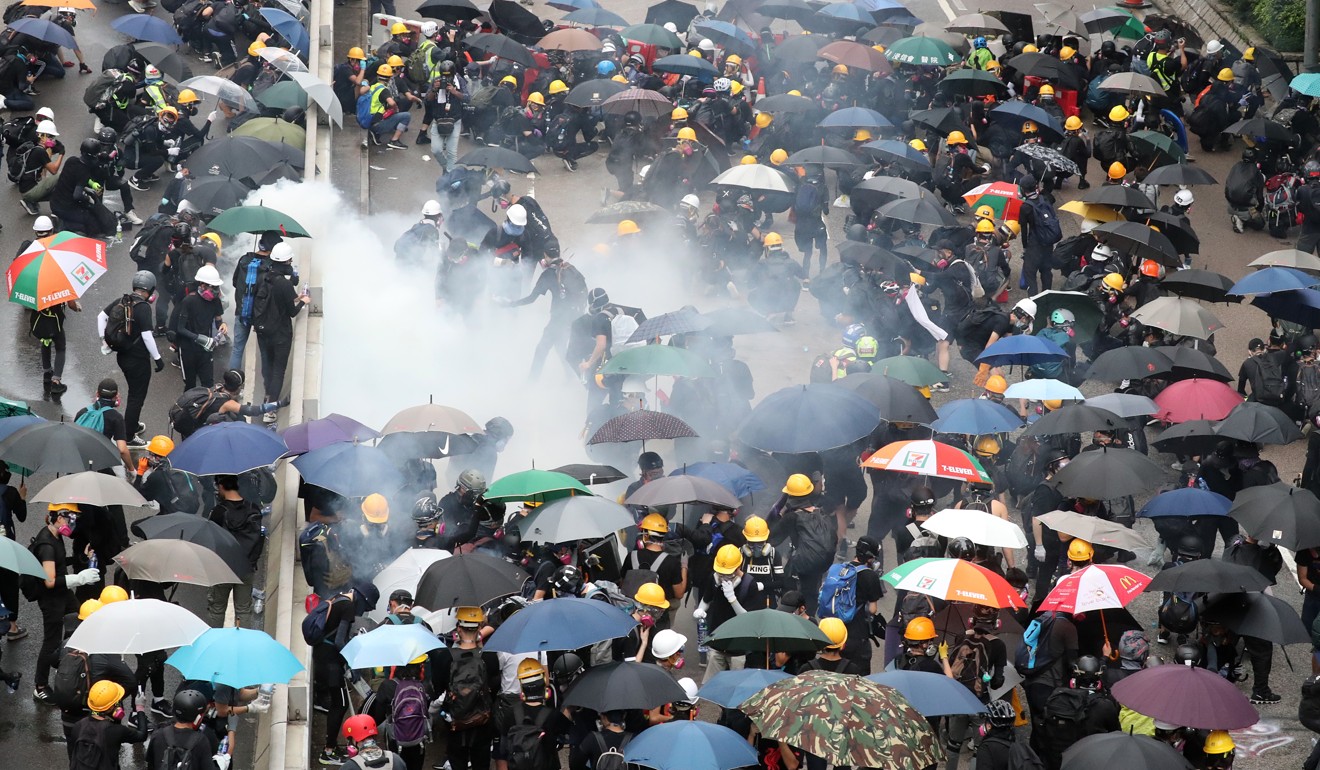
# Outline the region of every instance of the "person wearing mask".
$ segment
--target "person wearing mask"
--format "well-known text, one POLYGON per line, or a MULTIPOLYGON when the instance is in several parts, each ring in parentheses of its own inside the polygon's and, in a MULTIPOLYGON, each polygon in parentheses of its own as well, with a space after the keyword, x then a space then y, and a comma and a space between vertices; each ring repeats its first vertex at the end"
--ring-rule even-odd
POLYGON ((1038 180, 1032 174, 1026 174, 1018 181, 1024 200, 1019 216, 1019 222, 1023 230, 1022 236, 1024 264, 1021 281, 1028 294, 1036 294, 1039 279, 1039 289, 1050 290, 1053 277, 1052 250, 1062 237, 1056 212, 1052 201, 1047 194, 1041 192, 1038 180))
POLYGON ((441 693, 441 729, 447 731, 448 762, 452 770, 485 770, 490 767, 492 744, 497 734, 494 729, 493 716, 501 683, 500 661, 497 653, 481 650, 481 630, 486 621, 485 613, 480 607, 457 607, 456 612, 456 627, 450 645, 430 653, 433 664, 431 673, 434 692, 441 693))
POLYGON ((533 657, 519 663, 517 674, 519 693, 516 697, 501 699, 497 705, 494 721, 496 734, 500 737, 500 751, 507 759, 509 767, 521 770, 560 770, 559 749, 561 738, 573 727, 570 721, 551 701, 551 688, 545 667, 533 657))
POLYGON ((588 415, 605 403, 617 404, 621 398, 621 382, 616 382, 617 378, 605 377, 599 385, 596 378, 597 371, 608 361, 612 342, 612 320, 609 297, 605 289, 597 287, 590 290, 587 295, 587 312, 572 322, 564 355, 570 365, 575 368, 586 390, 586 411, 588 415))
MULTIPOLYGON (((869 674, 873 649, 872 640, 885 636, 885 618, 880 614, 878 603, 885 593, 877 566, 880 549, 878 541, 867 535, 857 541, 853 558, 843 564, 832 566, 821 593, 828 593, 831 586, 845 587, 847 583, 852 582, 851 588, 844 591, 852 596, 851 616, 838 618, 844 623, 846 631, 846 643, 841 649, 841 653, 863 675, 869 674), (842 578, 846 574, 852 578, 842 578)), ((837 619, 839 609, 847 613, 846 608, 829 608, 823 606, 820 611, 821 616, 834 615, 837 619)), ((835 600, 828 597, 821 597, 824 604, 833 604, 835 600)))
POLYGON ((1047 744, 1046 702, 1056 690, 1067 686, 1069 674, 1074 671, 1074 662, 1078 660, 1078 641, 1076 625, 1062 613, 1050 611, 1040 614, 1029 626, 1035 626, 1035 642, 1031 647, 1027 667, 1018 662, 1017 668, 1023 677, 1023 685, 1032 721, 1031 740, 1033 749, 1044 758, 1047 744))
MULTIPOLYGON (((16 522, 26 522, 28 511, 26 498, 28 493, 25 481, 21 479, 17 487, 11 485, 12 476, 7 464, 0 463, 0 536, 17 541, 16 522)), ((8 625, 4 638, 8 641, 16 641, 27 636, 28 631, 17 624, 19 605, 21 576, 10 570, 0 571, 0 604, 8 613, 7 621, 8 625)))
POLYGON ((117 449, 125 468, 131 475, 134 469, 128 447, 125 417, 115 408, 119 401, 119 391, 117 383, 111 378, 105 378, 99 383, 95 399, 92 404, 79 410, 75 417, 75 424, 95 430, 105 436, 117 449))
POLYGON ((69 737, 69 748, 72 767, 88 770, 118 770, 120 748, 126 744, 139 744, 147 740, 148 725, 145 700, 138 700, 128 724, 123 723, 124 713, 121 703, 125 697, 125 688, 117 682, 103 679, 94 682, 89 688, 86 704, 89 714, 74 724, 69 737))
POLYGON ((975 766, 978 770, 1016 770, 1012 760, 1013 745, 1018 739, 1014 729, 1017 713, 1010 702, 1002 699, 995 699, 988 704, 982 736, 977 746, 975 766))
POLYGON ((541 260, 542 271, 530 292, 525 297, 508 302, 509 307, 527 306, 543 295, 550 295, 550 316, 532 357, 529 377, 534 380, 539 378, 544 361, 552 348, 565 348, 574 319, 580 316, 587 306, 587 284, 583 275, 577 268, 562 258, 559 246, 555 243, 553 247, 548 246, 541 260))
MULTIPOLYGON (((292 247, 285 241, 272 246, 269 266, 263 271, 255 290, 252 313, 252 325, 256 331, 261 360, 264 390, 267 402, 275 402, 280 400, 293 343, 293 319, 312 301, 309 293, 299 293, 295 287, 298 276, 292 265, 292 247)), ((263 422, 274 424, 278 416, 273 412, 263 415, 263 422)))
POLYGON ((345 570, 336 575, 344 582, 331 588, 329 597, 320 601, 329 603, 324 626, 325 634, 319 639, 308 639, 312 650, 313 701, 317 708, 325 710, 324 748, 317 758, 321 765, 339 765, 348 757, 338 746, 339 725, 343 722, 348 706, 346 665, 340 650, 348 643, 353 620, 359 613, 359 602, 365 604, 365 597, 360 597, 358 590, 350 585, 351 575, 345 570))
MULTIPOLYGON (((652 646, 652 642, 659 630, 657 626, 671 607, 662 587, 656 583, 642 583, 633 596, 633 609, 631 615, 638 625, 626 636, 616 639, 610 647, 613 660, 652 663, 656 660, 652 646)), ((581 586, 571 586, 567 592, 558 587, 563 581, 557 579, 551 582, 556 596, 575 596, 580 594, 581 586)), ((564 573, 582 575, 573 567, 563 567, 556 577, 564 573)), ((701 620, 694 611, 694 619, 701 620)))
POLYGON ((596 770, 605 767, 600 764, 600 758, 607 753, 617 752, 621 756, 635 735, 626 729, 625 724, 627 713, 623 711, 604 711, 598 713, 597 729, 588 734, 582 741, 571 747, 569 758, 569 770, 596 770))
POLYGON ((670 529, 668 520, 660 513, 649 513, 637 524, 640 538, 639 548, 630 554, 622 569, 623 576, 634 570, 645 570, 657 575, 656 582, 664 588, 666 598, 672 602, 681 600, 686 593, 688 585, 688 571, 682 560, 681 554, 671 552, 666 547, 666 539, 670 529))
POLYGON ((1047 768, 1055 770, 1061 767, 1063 754, 1081 739, 1091 735, 1119 731, 1119 704, 1103 689, 1104 665, 1100 659, 1091 655, 1079 657, 1073 666, 1071 679, 1060 685, 1049 695, 1044 705, 1044 723, 1047 727, 1041 737, 1045 750, 1040 754, 1047 768))
MULTIPOLYGON (((20 203, 28 214, 35 216, 40 213, 39 203, 49 198, 58 180, 60 169, 66 153, 65 146, 57 139, 60 135, 54 121, 46 119, 39 122, 36 128, 36 140, 29 157, 22 163, 23 171, 16 183, 20 192, 20 203)), ((20 153, 24 151, 20 146, 13 151, 20 153)))
POLYGON ((424 95, 423 125, 419 129, 417 143, 422 144, 429 138, 433 156, 442 163, 442 172, 455 167, 457 163, 459 139, 463 130, 462 116, 470 97, 468 84, 451 59, 443 59, 432 71, 430 88, 424 95))
POLYGON ((258 570, 264 545, 261 507, 243 497, 239 490, 238 476, 222 475, 214 478, 219 501, 207 518, 228 531, 238 542, 246 557, 248 569, 238 576, 244 581, 239 584, 218 584, 208 589, 207 604, 207 619, 210 626, 217 628, 222 627, 231 592, 233 597, 236 622, 241 627, 244 616, 250 619, 252 612, 253 580, 258 570))
MULTIPOLYGON (((726 544, 717 551, 712 568, 714 573, 715 587, 710 598, 702 601, 692 615, 698 621, 704 620, 713 635, 723 623, 749 611, 768 606, 768 585, 743 571, 744 557, 736 545, 726 544)), ((732 668, 732 654, 710 650, 703 681, 707 682, 717 673, 732 668)))
POLYGON ((1239 368, 1237 389, 1246 399, 1283 409, 1286 405, 1290 370, 1292 363, 1281 338, 1271 335, 1269 345, 1258 338, 1253 338, 1248 345, 1249 354, 1239 368))
POLYGON ((270 256, 274 246, 283 241, 280 235, 273 233, 264 233, 259 240, 256 249, 241 256, 236 264, 232 278, 234 310, 234 320, 232 346, 228 369, 242 369, 245 350, 252 329, 255 298, 255 288, 258 284, 262 273, 270 267, 270 256))
POLYGON ((49 197, 51 213, 59 219, 64 229, 103 239, 116 233, 116 218, 104 204, 104 194, 108 180, 105 170, 99 159, 103 149, 101 142, 94 138, 87 138, 80 143, 78 156, 69 158, 63 163, 49 197))
POLYGON ((346 55, 345 60, 335 65, 332 71, 331 86, 345 114, 351 114, 355 111, 358 90, 365 77, 364 65, 366 61, 365 51, 360 47, 355 46, 350 48, 346 55))
MULTIPOLYGON (((178 768, 192 770, 207 770, 214 766, 213 760, 219 749, 219 741, 209 728, 202 724, 210 704, 209 698, 200 691, 192 689, 183 689, 175 694, 172 707, 172 723, 154 730, 146 750, 146 767, 157 768, 168 766, 171 761, 178 762, 178 768)), ((219 770, 227 770, 227 760, 219 770)))
POLYGON ((838 541, 837 521, 833 514, 822 510, 819 503, 822 491, 807 475, 795 474, 790 476, 782 490, 782 515, 774 530, 780 538, 779 542, 790 540, 793 548, 787 562, 788 570, 798 581, 798 587, 807 601, 809 612, 814 614, 819 596, 820 584, 826 572, 833 563, 838 541))
POLYGON ((164 361, 155 342, 149 301, 156 288, 155 276, 147 271, 137 271, 133 276, 130 293, 115 301, 102 310, 97 317, 98 335, 104 342, 105 347, 116 352, 116 360, 124 376, 128 389, 124 417, 129 446, 143 446, 145 442, 140 436, 147 426, 139 420, 151 381, 153 361, 156 373, 164 369, 164 361))
POLYGON ((403 108, 402 96, 395 91, 392 83, 395 73, 393 67, 386 63, 377 66, 376 82, 369 84, 363 83, 359 88, 359 98, 365 94, 370 100, 371 126, 367 129, 367 136, 362 140, 365 148, 369 139, 372 145, 379 146, 383 137, 390 136, 386 143, 387 149, 407 149, 401 139, 411 123, 411 113, 403 108))
POLYGON ((351 745, 352 751, 339 766, 340 770, 410 770, 404 759, 398 754, 380 746, 376 719, 367 714, 359 714, 345 720, 342 729, 342 735, 351 745))
MULTIPOLYGON (((657 664, 677 680, 682 681, 680 673, 685 664, 684 654, 687 641, 687 637, 671 629, 664 629, 656 632, 651 644, 650 650, 657 664)), ((647 723, 651 726, 673 721, 677 718, 672 704, 665 704, 646 712, 647 723)))
POLYGON ((50 702, 49 678, 51 669, 57 665, 63 641, 65 615, 75 611, 73 589, 96 584, 101 578, 98 569, 89 567, 73 574, 66 574, 68 560, 62 539, 73 537, 80 513, 79 506, 72 503, 53 503, 48 506, 45 523, 28 548, 41 564, 46 578, 31 581, 31 589, 24 589, 25 594, 34 598, 42 615, 42 643, 37 655, 33 696, 38 702, 50 702))
POLYGON ((474 540, 483 519, 489 518, 485 509, 487 504, 482 497, 487 488, 486 477, 477 470, 469 468, 460 473, 454 489, 440 499, 438 504, 443 524, 441 528, 444 549, 452 551, 474 540))
POLYGON ((847 626, 839 617, 828 617, 820 620, 818 624, 821 631, 831 641, 819 653, 817 657, 807 662, 799 672, 818 670, 861 676, 866 673, 856 662, 843 656, 843 650, 850 636, 847 626))
POLYGON ((228 329, 223 320, 224 306, 220 297, 223 280, 214 265, 204 264, 192 276, 192 290, 186 293, 179 307, 172 329, 179 351, 185 391, 198 386, 212 389, 215 381, 212 352, 216 345, 216 337, 228 335, 228 329))

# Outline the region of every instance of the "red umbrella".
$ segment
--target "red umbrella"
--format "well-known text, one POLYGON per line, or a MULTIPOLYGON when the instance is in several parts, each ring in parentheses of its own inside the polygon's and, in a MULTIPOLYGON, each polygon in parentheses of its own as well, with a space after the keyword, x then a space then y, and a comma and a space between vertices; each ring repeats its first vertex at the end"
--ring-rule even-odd
POLYGON ((1160 408, 1156 417, 1164 422, 1179 423, 1191 420, 1220 420, 1227 416, 1234 408, 1243 402, 1242 396, 1227 384, 1214 380, 1192 378, 1172 384, 1153 399, 1160 408))

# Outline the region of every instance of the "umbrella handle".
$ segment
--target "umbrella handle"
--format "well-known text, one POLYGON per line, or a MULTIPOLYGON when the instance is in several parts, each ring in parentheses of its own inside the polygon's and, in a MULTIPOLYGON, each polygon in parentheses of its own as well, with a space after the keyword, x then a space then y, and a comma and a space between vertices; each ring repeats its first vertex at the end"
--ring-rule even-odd
POLYGON ((1102 634, 1104 638, 1106 646, 1110 646, 1111 650, 1107 657, 1111 660, 1118 660, 1118 652, 1114 649, 1110 643, 1107 630, 1107 626, 1103 612, 1103 609, 1098 610, 1102 625, 1102 634))

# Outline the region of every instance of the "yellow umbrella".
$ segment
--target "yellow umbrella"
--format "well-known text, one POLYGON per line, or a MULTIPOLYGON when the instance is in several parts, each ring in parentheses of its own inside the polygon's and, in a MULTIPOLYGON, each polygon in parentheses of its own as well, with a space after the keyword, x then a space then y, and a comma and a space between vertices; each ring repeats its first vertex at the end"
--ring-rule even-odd
POLYGON ((1125 218, 1111 207, 1099 204, 1089 204, 1078 200, 1070 201, 1059 207, 1059 210, 1078 215, 1085 219, 1090 219, 1102 222, 1121 221, 1125 218))

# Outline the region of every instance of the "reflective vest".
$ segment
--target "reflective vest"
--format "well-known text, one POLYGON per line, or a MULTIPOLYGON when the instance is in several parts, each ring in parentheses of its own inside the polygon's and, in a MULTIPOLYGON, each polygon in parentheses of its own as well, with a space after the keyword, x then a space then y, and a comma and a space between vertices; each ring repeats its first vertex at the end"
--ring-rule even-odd
POLYGON ((385 111, 387 106, 384 100, 387 96, 388 90, 387 85, 380 83, 376 83, 371 86, 370 91, 370 110, 372 115, 382 115, 385 111))
POLYGON ((1157 51, 1152 51, 1147 54, 1145 62, 1153 78, 1167 91, 1171 88, 1174 82, 1174 78, 1166 71, 1165 66, 1168 56, 1157 51))
POLYGON ((158 111, 171 104, 170 103, 161 84, 157 83, 150 83, 144 89, 144 94, 150 101, 152 107, 158 111))
POLYGON ((980 70, 985 70, 989 62, 994 60, 994 54, 986 48, 979 48, 972 51, 967 55, 966 62, 967 66, 973 69, 980 70))

